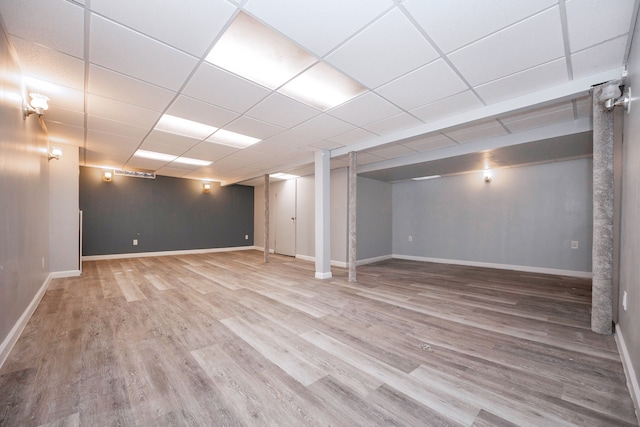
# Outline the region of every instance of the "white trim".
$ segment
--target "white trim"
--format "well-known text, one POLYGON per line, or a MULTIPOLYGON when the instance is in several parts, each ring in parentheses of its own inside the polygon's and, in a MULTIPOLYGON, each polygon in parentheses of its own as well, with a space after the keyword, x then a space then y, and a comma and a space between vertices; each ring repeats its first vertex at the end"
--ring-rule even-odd
POLYGON ((170 251, 148 252, 134 253, 112 254, 104 255, 84 256, 82 257, 83 261, 109 260, 118 259, 165 256, 187 255, 196 254, 236 251, 247 250, 254 250, 259 248, 252 246, 242 246, 240 247, 214 248, 202 249, 170 251))
POLYGON ((622 362, 627 381, 628 388, 635 407, 636 417, 640 420, 640 387, 636 373, 623 336, 620 326, 616 323, 614 336, 622 362))
MULTIPOLYGON (((335 267, 346 268, 348 267, 348 263, 343 261, 331 260, 330 265, 335 267)), ((305 255, 297 254, 296 253, 295 258, 311 262, 315 262, 315 257, 305 255)))
POLYGON ((37 308, 47 289, 52 278, 52 274, 49 274, 40 288, 37 292, 32 300, 5 339, 0 345, 0 368, 3 366, 10 353, 23 331, 31 317, 37 308))
POLYGON ((535 273, 558 275, 588 279, 592 278, 592 272, 578 271, 558 269, 527 266, 504 264, 459 260, 446 259, 414 256, 408 255, 393 254, 391 258, 418 261, 461 265, 510 270, 535 273))
POLYGON ((325 273, 319 272, 315 272, 315 278, 318 279, 327 279, 332 278, 332 273, 330 272, 325 273))
POLYGON ((393 256, 391 254, 375 257, 365 259, 357 260, 356 262, 356 266, 359 266, 373 263, 387 260, 392 259, 393 256))
MULTIPOLYGON (((264 247, 254 246, 253 249, 258 250, 262 252, 264 252, 264 247)), ((269 252, 270 253, 275 253, 275 249, 271 249, 270 247, 269 252)))
POLYGON ((77 277, 81 276, 81 270, 72 270, 68 271, 65 271, 53 272, 50 274, 52 279, 55 278, 60 278, 77 277))

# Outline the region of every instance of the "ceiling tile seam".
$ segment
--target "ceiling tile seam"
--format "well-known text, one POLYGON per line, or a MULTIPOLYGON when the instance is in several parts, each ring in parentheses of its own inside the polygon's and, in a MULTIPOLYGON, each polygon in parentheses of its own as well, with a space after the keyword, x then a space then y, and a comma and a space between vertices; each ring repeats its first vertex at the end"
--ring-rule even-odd
POLYGON ((569 80, 573 80, 573 69, 571 57, 571 51, 569 35, 568 27, 568 23, 565 0, 558 0, 559 11, 560 13, 561 26, 563 41, 566 63, 567 72, 569 80))
MULTIPOLYGON (((89 9, 85 7, 83 16, 84 20, 84 44, 83 48, 84 56, 84 77, 83 110, 83 154, 82 162, 86 167, 87 159, 88 125, 88 98, 89 76, 90 63, 89 59, 90 49, 90 29, 91 13, 89 9)), ((91 0, 86 0, 89 5, 90 5, 91 0)))
POLYGON ((502 127, 507 133, 508 134, 512 134, 513 132, 504 124, 502 119, 500 118, 496 118, 496 120, 502 127))
POLYGON ((511 23, 492 32, 475 40, 465 44, 461 46, 446 53, 448 56, 470 46, 477 43, 489 38, 495 35, 519 24, 544 13, 559 6, 556 4, 547 7, 511 23))
POLYGON ((605 44, 615 40, 624 38, 626 36, 627 40, 631 38, 627 36, 629 35, 622 35, 614 36, 610 38, 606 39, 602 41, 586 47, 575 51, 570 53, 572 54, 570 55, 575 55, 584 52, 588 50, 605 44))
POLYGON ((629 29, 627 41, 625 48, 625 51, 623 60, 623 64, 626 71, 631 48, 632 40, 635 33, 635 29, 637 24, 637 20, 639 12, 640 6, 640 1, 636 0, 634 2, 634 6, 631 18, 630 28, 629 29))
MULTIPOLYGON (((489 81, 481 83, 474 87, 479 88, 491 84, 498 82, 501 80, 515 76, 536 68, 542 67, 546 65, 550 64, 561 59, 565 59, 564 55, 554 58, 542 63, 520 70, 489 81)), ((574 79, 569 79, 566 81, 570 81, 574 79)))
MULTIPOLYGON (((474 88, 457 68, 444 52, 433 40, 428 33, 415 19, 403 4, 399 4, 398 8, 417 30, 427 41, 437 53, 439 56, 468 88, 473 94, 483 105, 487 105, 474 88)), ((423 66, 429 65, 427 63, 423 66)))

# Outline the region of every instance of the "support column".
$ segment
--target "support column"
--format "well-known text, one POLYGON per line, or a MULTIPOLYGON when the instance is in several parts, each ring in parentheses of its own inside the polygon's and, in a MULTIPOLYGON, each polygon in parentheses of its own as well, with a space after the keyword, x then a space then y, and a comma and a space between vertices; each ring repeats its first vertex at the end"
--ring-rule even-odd
POLYGON ((264 262, 269 264, 269 225, 270 221, 269 210, 270 209, 269 202, 269 188, 270 184, 269 179, 269 174, 265 174, 264 177, 264 233, 264 262))
POLYGON ((593 233, 592 266, 593 275, 592 284, 592 301, 591 330, 600 334, 612 334, 612 316, 613 308, 612 304, 613 286, 613 227, 614 181, 613 168, 614 138, 613 125, 614 115, 613 110, 609 111, 604 107, 603 91, 605 91, 604 98, 608 97, 606 87, 612 84, 617 86, 620 82, 611 82, 594 87, 592 95, 593 117, 593 233))
POLYGON ((315 277, 319 279, 326 279, 332 277, 330 262, 330 152, 326 150, 315 151, 315 262, 316 268, 315 277))
POLYGON ((356 282, 357 244, 356 233, 357 235, 357 153, 352 151, 353 152, 349 152, 349 171, 348 206, 349 213, 348 218, 348 262, 349 266, 348 279, 349 282, 356 282))

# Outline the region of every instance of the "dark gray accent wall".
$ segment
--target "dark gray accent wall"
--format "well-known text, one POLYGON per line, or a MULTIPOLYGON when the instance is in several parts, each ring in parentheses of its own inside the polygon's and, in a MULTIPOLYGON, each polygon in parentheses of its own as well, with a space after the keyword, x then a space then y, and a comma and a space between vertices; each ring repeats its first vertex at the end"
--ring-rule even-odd
POLYGON ((80 208, 83 212, 83 256, 147 252, 153 252, 252 246, 254 237, 254 187, 236 185, 225 187, 213 182, 210 194, 203 193, 201 181, 161 176, 151 179, 115 175, 111 183, 102 182, 103 169, 80 167, 80 208), (138 239, 138 246, 133 245, 133 239, 138 239))
POLYGON ((582 272, 591 272, 592 226, 592 160, 584 159, 495 170, 492 183, 485 183, 481 172, 452 176, 429 180, 398 183, 392 185, 393 211, 393 254, 397 255, 553 269, 582 272), (578 241, 578 249, 571 249, 571 241, 578 241))
POLYGON ((357 182, 357 259, 361 260, 392 255, 392 184, 362 177, 358 177, 357 182))
POLYGON ((49 164, 47 160, 48 142, 46 134, 41 127, 37 115, 32 115, 23 121, 21 97, 25 95, 21 86, 22 76, 16 62, 12 56, 4 29, 0 26, 0 91, 0 143, 0 350, 9 351, 1 346, 46 281, 49 271, 49 164))

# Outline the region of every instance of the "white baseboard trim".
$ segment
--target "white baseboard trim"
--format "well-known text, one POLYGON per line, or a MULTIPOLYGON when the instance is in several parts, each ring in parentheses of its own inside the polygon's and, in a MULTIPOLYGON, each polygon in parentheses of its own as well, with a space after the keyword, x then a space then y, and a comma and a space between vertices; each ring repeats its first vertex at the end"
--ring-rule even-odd
MULTIPOLYGON (((348 263, 346 262, 341 261, 331 260, 330 265, 335 267, 346 268, 348 267, 348 263)), ((297 254, 296 253, 295 258, 311 262, 315 262, 315 257, 305 255, 297 254)))
POLYGON ((592 277, 592 272, 578 271, 537 267, 503 264, 480 262, 461 260, 456 260, 436 258, 415 256, 407 255, 393 254, 392 258, 398 259, 449 264, 480 267, 500 269, 510 270, 534 273, 548 274, 591 279, 592 277))
POLYGON ((0 345, 0 368, 3 366, 10 353, 23 331, 31 317, 37 308, 45 293, 52 279, 52 274, 49 274, 40 288, 35 295, 32 300, 5 339, 0 345))
MULTIPOLYGON (((254 246, 253 245, 253 249, 258 250, 262 252, 264 252, 264 247, 254 246)), ((275 250, 270 248, 269 251, 269 253, 275 253, 275 250)))
POLYGON ((620 326, 616 323, 615 330, 615 339, 622 362, 627 381, 627 383, 635 408, 636 416, 640 421, 640 385, 630 356, 620 326))
POLYGON ((332 274, 331 272, 323 273, 319 272, 315 272, 315 278, 318 279, 328 279, 332 278, 332 274))
POLYGON ((147 257, 170 256, 208 253, 250 250, 259 249, 254 246, 241 246, 239 247, 216 248, 202 249, 186 250, 170 251, 148 252, 134 253, 112 254, 105 255, 83 256, 81 260, 85 261, 110 260, 117 259, 136 258, 147 257))
POLYGON ((51 278, 60 278, 77 277, 81 276, 81 271, 79 270, 72 270, 68 271, 64 271, 52 272, 51 274, 51 278))
POLYGON ((392 259, 392 255, 390 255, 392 254, 375 257, 365 259, 357 260, 356 262, 356 266, 359 266, 373 263, 383 261, 390 259, 392 259))

